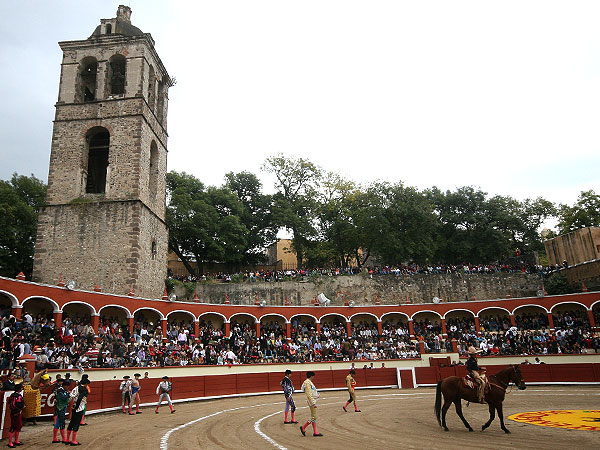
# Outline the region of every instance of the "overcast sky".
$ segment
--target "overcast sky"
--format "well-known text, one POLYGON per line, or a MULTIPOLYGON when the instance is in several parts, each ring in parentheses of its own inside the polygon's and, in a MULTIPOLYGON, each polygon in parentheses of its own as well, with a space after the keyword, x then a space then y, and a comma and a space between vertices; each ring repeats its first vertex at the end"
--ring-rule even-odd
MULTIPOLYGON (((169 90, 168 145, 168 169, 192 173, 208 185, 221 185, 226 172, 248 170, 265 180, 265 191, 272 192, 272 181, 259 171, 265 158, 276 153, 307 158, 322 167, 363 183, 379 180, 398 181, 423 189, 434 186, 450 190, 469 184, 490 193, 522 198, 542 196, 554 202, 573 204, 581 190, 599 189, 600 150, 600 2, 506 1, 381 1, 285 0, 169 1, 131 0, 132 23, 155 38, 157 51, 177 85, 169 90)), ((54 107, 57 98, 61 56, 57 41, 87 39, 102 19, 115 17, 118 1, 80 0, 1 1, 0 60, 2 65, 0 138, 0 179, 8 179, 14 171, 47 179, 54 107)))

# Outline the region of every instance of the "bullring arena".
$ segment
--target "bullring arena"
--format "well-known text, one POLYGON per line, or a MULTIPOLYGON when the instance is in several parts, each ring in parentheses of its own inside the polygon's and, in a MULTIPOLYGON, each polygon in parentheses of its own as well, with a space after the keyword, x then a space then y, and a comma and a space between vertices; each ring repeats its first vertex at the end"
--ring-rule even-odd
MULTIPOLYGON (((220 399, 176 404, 176 414, 168 414, 168 409, 164 407, 159 415, 153 414, 152 408, 143 408, 144 414, 129 418, 119 413, 108 413, 89 416, 88 425, 80 434, 81 448, 121 449, 126 441, 143 449, 269 449, 316 449, 374 448, 383 449, 412 448, 447 448, 451 449, 506 448, 566 448, 589 449, 598 448, 599 414, 596 410, 596 431, 583 431, 526 424, 507 420, 507 426, 512 432, 508 435, 501 431, 497 421, 483 433, 477 430, 488 418, 487 408, 482 405, 472 405, 465 409, 466 418, 477 431, 468 433, 452 410, 448 413, 448 425, 451 431, 446 433, 438 426, 433 413, 434 388, 418 388, 413 390, 381 389, 359 391, 358 398, 362 413, 344 412, 341 407, 347 398, 345 392, 325 391, 319 400, 319 424, 323 437, 302 436, 296 425, 284 425, 282 421, 283 395, 271 395, 220 399)), ((526 391, 512 391, 505 403, 505 415, 510 415, 526 411, 556 409, 590 410, 598 407, 600 400, 600 388, 588 386, 530 386, 526 391)), ((41 422, 38 426, 25 428, 22 440, 34 449, 49 446, 51 432, 49 423, 41 422)), ((307 408, 302 405, 300 394, 296 394, 298 401, 297 419, 303 422, 307 416, 307 408)))
MULTIPOLYGON (((541 356, 544 363, 519 366, 528 389, 521 391, 509 386, 504 404, 504 420, 511 434, 503 433, 497 418, 485 432, 479 431, 489 415, 485 405, 463 403, 463 411, 475 432, 468 432, 452 408, 447 413, 448 433, 439 428, 434 412, 436 382, 448 376, 465 374, 464 366, 450 366, 451 361, 464 361, 464 357, 453 351, 438 353, 427 352, 420 342, 420 356, 411 358, 373 361, 373 368, 363 368, 369 361, 355 361, 359 412, 341 410, 348 396, 344 387, 351 361, 331 361, 296 363, 113 368, 93 368, 85 370, 91 381, 86 427, 80 428, 78 439, 83 448, 117 449, 134 442, 140 448, 172 449, 227 448, 267 449, 343 448, 367 446, 378 448, 597 448, 600 414, 600 356, 591 348, 579 354, 541 356), (314 383, 321 393, 318 403, 318 425, 323 437, 313 437, 309 426, 305 437, 297 427, 308 419, 305 395, 298 390, 308 371, 315 371, 314 383), (148 371, 148 378, 141 380, 141 415, 125 415, 121 412, 119 384, 124 375, 131 375, 148 371), (283 424, 284 400, 279 383, 286 369, 292 369, 298 425, 283 424), (164 406, 155 415, 156 387, 163 376, 168 376, 173 384, 174 415, 164 406)), ((123 312, 122 323, 132 326, 140 313, 152 314, 165 332, 173 314, 189 313, 195 327, 206 314, 221 318, 226 335, 231 333, 231 319, 244 314, 255 322, 257 336, 264 320, 277 318, 288 338, 292 321, 299 315, 314 318, 317 331, 330 315, 337 315, 345 321, 350 335, 355 319, 369 317, 379 329, 387 316, 402 316, 413 334, 413 321, 423 314, 436 314, 446 335, 446 319, 455 313, 472 314, 479 332, 479 317, 491 309, 505 311, 512 324, 521 310, 535 308, 545 311, 551 324, 555 312, 565 307, 585 310, 593 330, 597 331, 594 313, 600 302, 600 293, 590 292, 570 295, 429 304, 379 305, 349 307, 220 305, 147 299, 96 292, 70 290, 62 286, 43 285, 19 280, 0 278, 0 298, 18 319, 27 313, 51 315, 60 327, 63 314, 86 313, 96 332, 104 311, 119 309, 123 312)), ((42 417, 36 426, 25 426, 21 435, 22 441, 32 448, 46 448, 51 442, 54 398, 50 387, 41 387, 42 417)), ((479 358, 491 375, 512 364, 522 363, 528 356, 492 356, 479 358)), ((64 375, 67 370, 50 370, 50 376, 64 375)), ((6 433, 7 415, 3 411, 3 437, 6 433)), ((457 350, 457 343, 452 341, 452 350, 457 350)), ((80 373, 70 370, 78 380, 80 373)))

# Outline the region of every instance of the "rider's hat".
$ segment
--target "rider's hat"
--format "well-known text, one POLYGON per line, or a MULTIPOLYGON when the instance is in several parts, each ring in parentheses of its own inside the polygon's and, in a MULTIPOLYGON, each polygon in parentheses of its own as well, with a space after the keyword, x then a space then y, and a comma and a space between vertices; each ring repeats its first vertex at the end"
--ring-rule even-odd
POLYGON ((481 352, 481 350, 479 349, 475 349, 475 347, 471 346, 469 348, 468 346, 467 353, 469 355, 474 355, 481 352))

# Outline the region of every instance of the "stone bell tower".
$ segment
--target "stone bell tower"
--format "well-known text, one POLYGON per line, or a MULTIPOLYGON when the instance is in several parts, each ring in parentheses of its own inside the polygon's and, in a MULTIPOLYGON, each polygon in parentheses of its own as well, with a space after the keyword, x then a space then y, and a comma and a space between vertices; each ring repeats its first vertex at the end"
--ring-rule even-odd
POLYGON ((131 24, 131 8, 120 5, 115 18, 103 20, 87 40, 59 42, 63 54, 51 149, 46 206, 40 210, 34 261, 33 280, 55 285, 61 272, 65 280, 74 279, 77 288, 91 290, 98 284, 104 292, 127 294, 132 286, 136 296, 157 298, 162 294, 166 275, 168 235, 165 218, 167 155, 167 113, 168 89, 173 83, 155 50, 153 38, 131 24))

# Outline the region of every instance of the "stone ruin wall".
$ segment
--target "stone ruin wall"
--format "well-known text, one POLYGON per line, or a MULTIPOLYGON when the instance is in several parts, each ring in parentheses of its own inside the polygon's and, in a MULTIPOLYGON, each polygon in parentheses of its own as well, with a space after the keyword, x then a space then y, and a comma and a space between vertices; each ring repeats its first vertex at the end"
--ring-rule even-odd
MULTIPOLYGON (((511 298, 535 296, 542 287, 542 278, 537 275, 518 273, 499 273, 495 274, 441 274, 398 276, 390 275, 369 277, 360 275, 350 276, 323 277, 317 282, 287 282, 196 283, 196 291, 201 302, 222 304, 227 294, 231 304, 246 305, 254 305, 257 295, 260 300, 266 300, 268 305, 284 305, 286 295, 290 304, 295 306, 310 305, 317 294, 322 293, 332 301, 331 306, 343 306, 346 300, 353 300, 356 305, 374 305, 377 297, 381 305, 407 303, 407 298, 413 303, 431 303, 433 298, 437 296, 444 302, 453 302, 474 300, 488 300, 506 298, 508 294, 511 298)), ((175 292, 180 300, 192 299, 194 293, 187 291, 182 285, 177 285, 175 292)))

